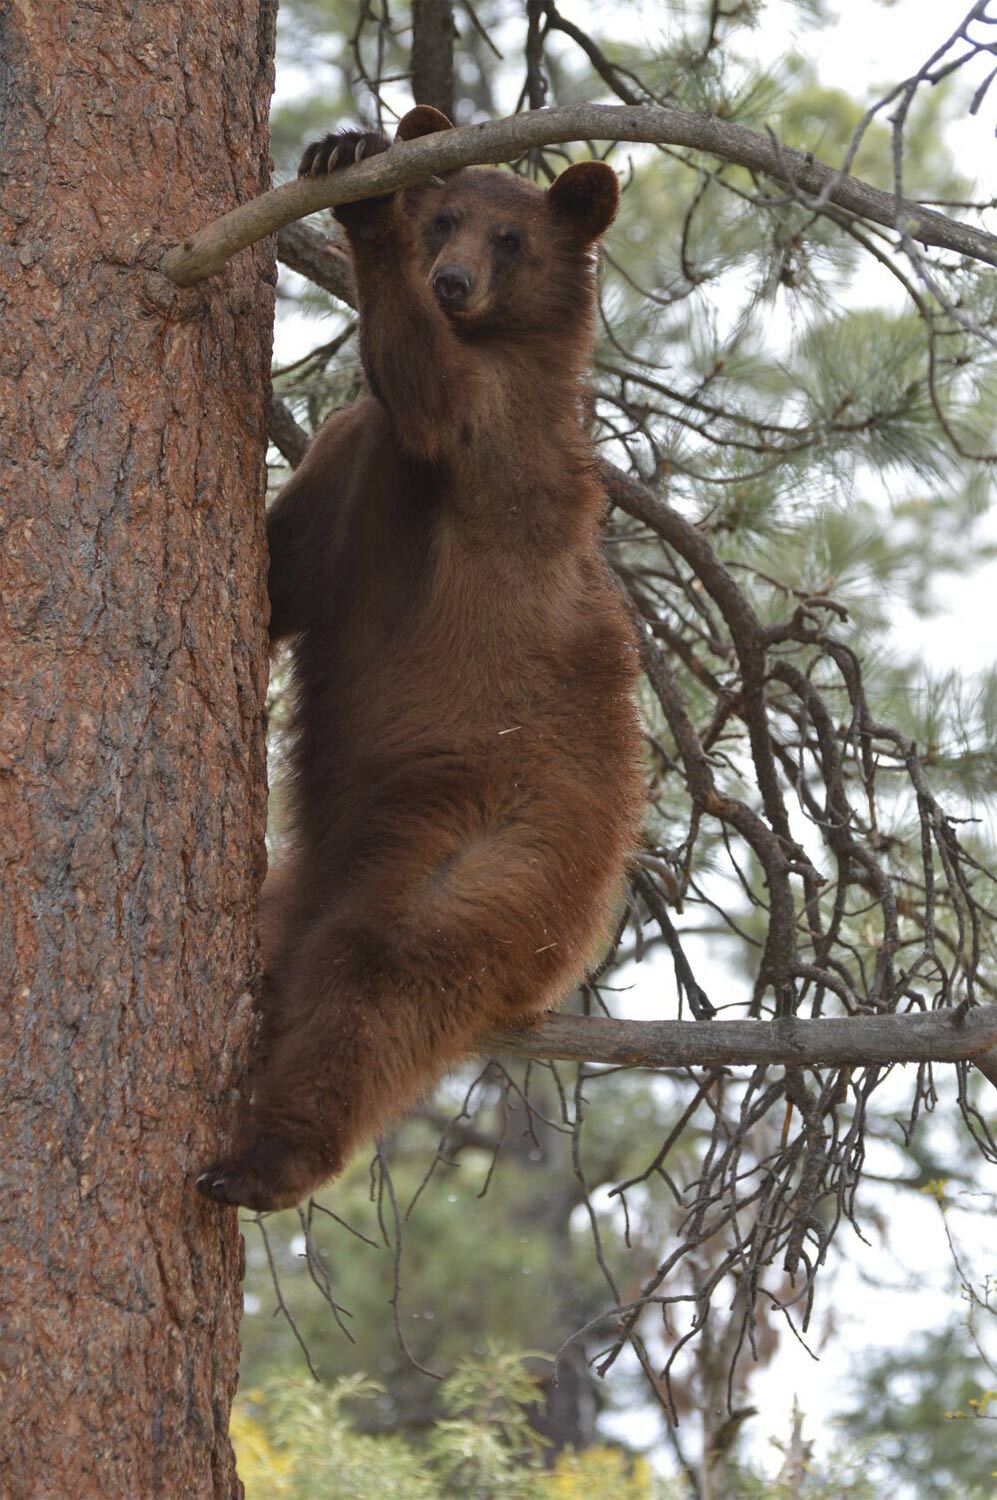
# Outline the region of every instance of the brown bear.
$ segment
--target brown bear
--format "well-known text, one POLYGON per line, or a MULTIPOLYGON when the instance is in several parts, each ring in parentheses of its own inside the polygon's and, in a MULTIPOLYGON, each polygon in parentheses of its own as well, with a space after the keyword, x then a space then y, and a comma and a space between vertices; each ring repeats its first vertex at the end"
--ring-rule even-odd
MULTIPOLYGON (((356 1147, 422 1094, 489 1029, 530 1023, 563 998, 607 936, 642 803, 639 730, 632 695, 637 653, 627 614, 597 550, 604 500, 583 418, 595 303, 596 243, 617 211, 618 181, 606 163, 569 166, 546 191, 503 169, 466 169, 394 196, 338 206, 354 255, 362 358, 370 393, 326 421, 269 513, 271 639, 292 639, 295 710, 292 761, 294 852, 269 883, 264 902, 265 993, 259 1053, 236 1149, 197 1179, 208 1197, 262 1211, 291 1206, 338 1172, 356 1147)), ((299 172, 324 173, 388 148, 384 136, 346 130, 307 147, 299 172)), ((419 106, 400 122, 402 140, 451 126, 439 112, 419 106)))

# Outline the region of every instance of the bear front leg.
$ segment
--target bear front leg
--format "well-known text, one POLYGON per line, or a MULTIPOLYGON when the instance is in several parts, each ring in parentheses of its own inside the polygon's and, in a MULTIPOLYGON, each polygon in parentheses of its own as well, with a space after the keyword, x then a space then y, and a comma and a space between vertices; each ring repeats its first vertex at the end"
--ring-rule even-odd
MULTIPOLYGON (((485 405, 476 363, 441 310, 419 265, 421 252, 397 194, 336 205, 333 212, 347 230, 353 255, 359 304, 361 356, 371 389, 389 412, 403 448, 414 458, 433 463, 444 459, 473 425, 473 411, 485 405)), ((343 168, 388 148, 383 135, 348 130, 322 138, 305 149, 298 175, 314 176, 343 168)), ((452 128, 447 118, 429 106, 419 106, 401 119, 396 138, 403 141, 452 128)))
MULTIPOLYGON (((299 163, 297 176, 317 177, 356 164, 388 150, 391 144, 383 132, 365 131, 347 127, 307 145, 299 163)), ((337 205, 333 211, 347 229, 363 237, 370 237, 378 224, 384 227, 391 219, 385 211, 392 203, 395 195, 389 194, 337 205)), ((405 141, 452 128, 451 123, 442 113, 429 106, 418 106, 406 114, 400 122, 396 134, 396 141, 405 141)))

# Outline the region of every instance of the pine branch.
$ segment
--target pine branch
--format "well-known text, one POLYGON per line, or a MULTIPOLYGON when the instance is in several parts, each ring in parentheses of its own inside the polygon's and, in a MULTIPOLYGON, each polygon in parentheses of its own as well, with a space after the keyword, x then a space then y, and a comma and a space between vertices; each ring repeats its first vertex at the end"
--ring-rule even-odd
POLYGON ((587 1061, 603 1064, 659 1068, 777 1065, 794 1066, 875 1066, 903 1062, 974 1062, 989 1076, 997 1060, 997 1006, 987 1004, 962 1013, 951 1010, 838 1018, 704 1021, 638 1021, 554 1014, 530 1029, 486 1033, 478 1039, 479 1052, 545 1060, 587 1061))
POLYGON ((583 140, 613 140, 675 145, 702 151, 778 180, 813 209, 830 202, 856 216, 884 225, 907 237, 997 266, 997 237, 838 172, 806 152, 794 150, 742 126, 710 116, 663 106, 610 106, 585 104, 516 115, 502 120, 462 127, 393 146, 390 151, 321 179, 297 179, 236 208, 169 251, 161 263, 162 272, 179 286, 190 286, 221 270, 232 255, 299 218, 330 206, 390 192, 466 165, 510 161, 537 147, 583 140))

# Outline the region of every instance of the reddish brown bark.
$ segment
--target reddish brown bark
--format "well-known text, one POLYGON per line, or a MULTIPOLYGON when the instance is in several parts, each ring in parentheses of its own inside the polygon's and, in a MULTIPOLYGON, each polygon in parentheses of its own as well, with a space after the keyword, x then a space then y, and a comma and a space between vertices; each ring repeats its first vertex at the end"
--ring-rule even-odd
POLYGON ((193 1170, 216 1152, 231 1114, 231 1089, 245 1041, 249 994, 258 977, 253 912, 263 869, 265 624, 262 497, 272 299, 272 256, 262 245, 208 288, 179 294, 154 269, 169 243, 268 186, 267 127, 275 0, 16 1, 0 8, 0 290, 6 302, 0 346, 0 543, 0 996, 5 1011, 0 1039, 0 1491, 6 1497, 229 1497, 239 1492, 226 1430, 237 1365, 241 1246, 235 1214, 207 1204, 192 1191, 193 1170))

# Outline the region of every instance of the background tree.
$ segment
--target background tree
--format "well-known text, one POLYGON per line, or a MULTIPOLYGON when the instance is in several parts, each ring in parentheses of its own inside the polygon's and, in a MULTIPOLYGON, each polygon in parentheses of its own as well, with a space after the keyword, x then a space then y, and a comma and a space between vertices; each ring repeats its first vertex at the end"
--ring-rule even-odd
POLYGON ((966 1341, 963 1326, 955 1320, 947 1328, 915 1334, 896 1351, 881 1347, 859 1371, 853 1404, 842 1418, 847 1431, 860 1439, 875 1433, 878 1470, 927 1500, 943 1500, 978 1489, 985 1494, 987 1478, 992 1481, 994 1436, 992 1369, 966 1341), (945 1403, 939 1403, 939 1392, 945 1393, 945 1403))
POLYGON ((191 1191, 192 1179, 228 1122, 257 970, 254 909, 263 869, 265 621, 262 473, 272 309, 273 255, 261 245, 212 285, 181 294, 155 269, 164 249, 190 226, 266 189, 275 4, 271 0, 0 6, 0 103, 5 167, 0 189, 0 283, 4 307, 0 423, 3 450, 0 711, 0 947, 3 1254, 0 1258, 0 1486, 5 1496, 233 1496, 239 1492, 226 1427, 237 1371, 241 1247, 234 1214, 220 1214, 191 1191))

